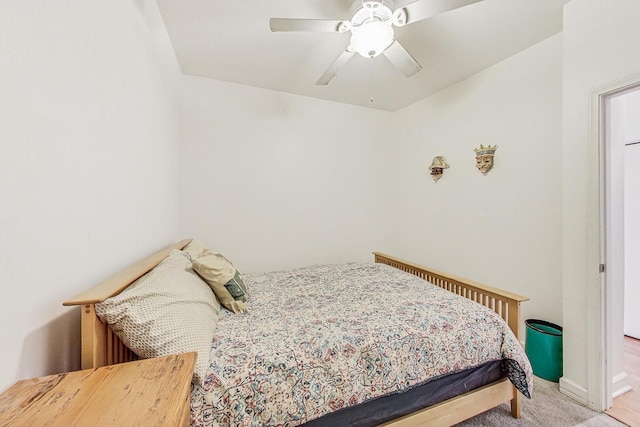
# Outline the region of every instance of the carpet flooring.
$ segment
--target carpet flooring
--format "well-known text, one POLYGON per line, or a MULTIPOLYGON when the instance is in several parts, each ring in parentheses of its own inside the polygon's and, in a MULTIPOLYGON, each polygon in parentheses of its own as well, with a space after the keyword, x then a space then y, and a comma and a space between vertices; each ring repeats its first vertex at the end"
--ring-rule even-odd
POLYGON ((515 419, 511 416, 509 404, 504 404, 461 423, 456 427, 475 427, 494 426, 505 427, 516 426, 539 427, 574 427, 578 426, 595 427, 617 427, 625 425, 603 413, 596 412, 580 404, 560 393, 557 383, 550 382, 534 376, 534 390, 532 399, 522 398, 522 415, 521 419, 515 419))

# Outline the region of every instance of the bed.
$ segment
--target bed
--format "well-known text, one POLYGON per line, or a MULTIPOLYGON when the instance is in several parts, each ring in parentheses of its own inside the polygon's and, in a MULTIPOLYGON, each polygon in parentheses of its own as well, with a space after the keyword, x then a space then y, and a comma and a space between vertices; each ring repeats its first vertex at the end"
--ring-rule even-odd
MULTIPOLYGON (((373 263, 352 263, 339 266, 312 266, 294 270, 246 275, 249 297, 246 314, 236 314, 223 308, 220 312, 205 375, 192 384, 192 425, 332 425, 445 426, 452 425, 506 402, 510 402, 512 416, 520 418, 521 395, 530 396, 532 384, 531 367, 520 345, 520 306, 527 298, 430 269, 376 252, 373 263), (435 308, 431 315, 424 309, 426 297, 435 308), (276 283, 286 292, 274 292, 270 284, 276 283), (254 348, 261 342, 265 347, 254 354, 254 348), (443 317, 447 311, 456 321, 443 317), (446 342, 447 334, 457 337, 446 342)), ((114 298, 192 242, 186 239, 159 252, 66 302, 66 306, 81 305, 81 360, 83 369, 131 361, 138 357, 96 313, 96 307, 114 298)))

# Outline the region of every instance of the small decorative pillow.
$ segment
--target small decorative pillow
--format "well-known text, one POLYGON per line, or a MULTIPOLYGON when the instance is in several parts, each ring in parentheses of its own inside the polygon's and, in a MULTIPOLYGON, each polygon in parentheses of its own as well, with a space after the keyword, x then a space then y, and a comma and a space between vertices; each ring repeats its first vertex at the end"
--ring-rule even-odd
POLYGON ((247 299, 247 289, 242 277, 233 264, 220 254, 205 248, 198 257, 193 257, 192 262, 194 270, 207 282, 223 306, 235 313, 242 313, 245 309, 245 303, 247 299))
POLYGON ((96 313, 130 349, 142 358, 149 358, 194 351, 198 353, 193 379, 203 385, 209 363, 212 341, 217 325, 220 305, 209 287, 193 270, 189 256, 182 251, 174 250, 153 269, 133 283, 119 294, 95 305, 96 313))

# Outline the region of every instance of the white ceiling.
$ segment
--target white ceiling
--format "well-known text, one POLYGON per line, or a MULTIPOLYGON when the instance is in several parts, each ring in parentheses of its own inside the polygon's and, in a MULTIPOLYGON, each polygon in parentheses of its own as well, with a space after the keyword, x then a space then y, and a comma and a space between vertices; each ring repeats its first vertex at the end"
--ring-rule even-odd
MULTIPOLYGON (((270 17, 348 20, 353 0, 237 0, 233 1, 207 0, 157 0, 163 19, 183 72, 187 74, 322 99, 391 111, 395 111, 441 90, 561 31, 562 27, 562 7, 570 0, 486 0, 399 28, 394 26, 396 38, 424 68, 408 80, 382 55, 370 60, 356 55, 344 66, 328 86, 316 86, 315 82, 349 43, 350 33, 270 32, 269 21, 270 17)), ((396 0, 395 9, 412 1, 396 0)))

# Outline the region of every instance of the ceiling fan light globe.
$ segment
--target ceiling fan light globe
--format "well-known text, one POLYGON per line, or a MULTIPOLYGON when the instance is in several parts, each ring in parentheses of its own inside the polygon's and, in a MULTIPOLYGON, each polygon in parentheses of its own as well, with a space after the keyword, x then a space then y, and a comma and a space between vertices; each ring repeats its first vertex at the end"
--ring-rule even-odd
POLYGON ((350 46, 350 50, 354 51, 366 58, 372 58, 377 56, 393 43, 394 39, 394 32, 389 22, 377 21, 371 21, 363 24, 357 28, 353 28, 350 46))

